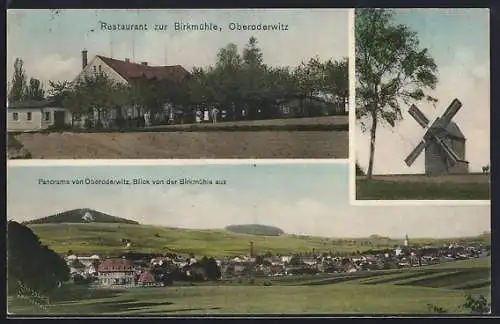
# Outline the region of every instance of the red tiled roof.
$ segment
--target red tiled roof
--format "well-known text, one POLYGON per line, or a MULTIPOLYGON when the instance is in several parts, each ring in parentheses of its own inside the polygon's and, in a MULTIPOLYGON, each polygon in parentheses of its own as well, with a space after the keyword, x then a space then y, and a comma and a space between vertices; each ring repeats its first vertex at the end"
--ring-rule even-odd
POLYGON ((152 283, 156 282, 155 278, 151 273, 146 271, 146 272, 141 273, 138 280, 141 283, 152 283))
POLYGON ((186 69, 179 65, 167 66, 151 66, 135 63, 114 59, 98 55, 100 59, 128 81, 132 79, 141 78, 145 77, 149 79, 154 78, 161 80, 166 79, 170 79, 174 81, 182 81, 191 75, 186 69))
POLYGON ((129 271, 133 271, 133 264, 130 260, 124 259, 107 259, 98 265, 98 272, 114 272, 129 271))

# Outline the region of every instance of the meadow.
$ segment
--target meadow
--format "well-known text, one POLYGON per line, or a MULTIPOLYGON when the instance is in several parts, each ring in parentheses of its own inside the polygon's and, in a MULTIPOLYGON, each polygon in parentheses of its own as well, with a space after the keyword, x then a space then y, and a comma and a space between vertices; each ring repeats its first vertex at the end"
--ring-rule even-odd
POLYGON ((116 289, 93 289, 72 285, 63 286, 51 300, 49 304, 42 307, 33 305, 9 296, 8 309, 9 314, 84 315, 164 315, 229 314, 411 314, 431 314, 436 312, 432 306, 443 309, 450 314, 467 313, 467 310, 460 307, 464 302, 466 292, 476 296, 481 294, 490 299, 490 258, 480 258, 453 262, 417 268, 354 273, 348 274, 330 274, 248 279, 242 281, 230 280, 213 283, 189 284, 176 284, 167 287, 116 289))
POLYGON ((451 181, 442 182, 438 181, 417 181, 403 180, 399 181, 379 180, 374 179, 369 181, 365 180, 356 180, 356 199, 359 200, 490 200, 490 183, 484 181, 476 183, 451 181))
MULTIPOLYGON (((70 250, 77 254, 84 255, 96 254, 117 255, 131 251, 145 253, 193 253, 198 256, 204 255, 216 257, 248 255, 250 241, 254 242, 254 248, 257 253, 269 252, 282 254, 314 251, 319 252, 343 252, 348 253, 361 252, 373 249, 388 249, 403 244, 403 237, 399 240, 374 235, 367 238, 332 238, 284 234, 279 236, 265 236, 238 234, 222 229, 195 230, 145 225, 98 223, 79 224, 73 223, 63 223, 59 224, 33 224, 28 226, 41 240, 42 244, 46 245, 58 253, 66 253, 70 250), (122 239, 127 239, 132 242, 132 246, 128 248, 123 244, 122 239)), ((488 233, 478 237, 454 239, 458 243, 477 243, 490 244, 491 237, 488 233)), ((451 239, 439 239, 411 238, 413 244, 440 244, 449 243, 451 239)))

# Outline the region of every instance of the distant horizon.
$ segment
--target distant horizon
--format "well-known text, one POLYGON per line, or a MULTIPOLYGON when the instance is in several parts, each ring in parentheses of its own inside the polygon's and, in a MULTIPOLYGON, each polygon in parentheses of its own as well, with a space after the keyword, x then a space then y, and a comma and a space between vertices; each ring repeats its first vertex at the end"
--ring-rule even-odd
MULTIPOLYGON (((195 231, 197 230, 201 231, 212 230, 225 230, 229 226, 253 226, 253 225, 269 227, 275 227, 281 229, 281 227, 276 225, 271 225, 260 223, 241 223, 230 224, 224 227, 208 228, 195 228, 197 229, 175 226, 165 226, 153 224, 141 223, 136 224, 121 224, 124 225, 128 225, 151 226, 163 228, 169 228, 195 231)), ((283 234, 275 236, 292 235, 315 237, 333 238, 342 239, 358 239, 369 238, 372 236, 377 236, 383 238, 388 238, 392 240, 404 240, 404 237, 399 238, 392 236, 387 236, 374 233, 368 236, 354 236, 350 237, 309 235, 297 233, 285 232, 283 234)), ((111 214, 105 211, 87 207, 80 207, 78 208, 67 209, 45 216, 38 217, 20 222, 21 224, 49 217, 66 212, 77 210, 88 210, 102 213, 125 220, 134 221, 138 221, 130 218, 126 218, 111 214)), ((491 235, 491 231, 485 231, 476 235, 449 237, 412 237, 413 239, 422 240, 428 239, 439 240, 448 240, 470 238, 478 237, 485 234, 491 235)), ((94 222, 89 222, 77 223, 69 222, 38 224, 29 224, 31 225, 62 224, 81 224, 85 225, 90 224, 114 224, 111 222, 94 222)), ((256 235, 259 236, 273 236, 275 235, 256 235)))

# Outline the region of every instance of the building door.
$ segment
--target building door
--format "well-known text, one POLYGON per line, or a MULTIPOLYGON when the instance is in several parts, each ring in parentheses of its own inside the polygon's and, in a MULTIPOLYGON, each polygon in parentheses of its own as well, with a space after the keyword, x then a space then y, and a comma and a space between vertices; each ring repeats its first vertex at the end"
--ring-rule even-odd
POLYGON ((66 115, 65 111, 54 111, 54 125, 57 126, 64 126, 65 124, 65 119, 66 115))

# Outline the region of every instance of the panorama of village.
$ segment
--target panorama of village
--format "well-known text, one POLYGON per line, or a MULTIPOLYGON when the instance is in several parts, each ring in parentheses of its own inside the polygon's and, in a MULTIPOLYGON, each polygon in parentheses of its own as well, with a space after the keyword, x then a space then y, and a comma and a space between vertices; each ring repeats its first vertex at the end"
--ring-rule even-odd
POLYGON ((317 237, 284 233, 277 228, 263 225, 233 225, 221 230, 189 230, 177 228, 162 229, 126 220, 127 223, 95 223, 94 211, 75 210, 63 214, 65 221, 40 219, 24 224, 9 220, 9 277, 9 312, 16 314, 34 314, 87 315, 91 312, 113 315, 226 314, 327 314, 338 313, 409 314, 488 313, 491 282, 491 251, 490 234, 454 239, 410 239, 407 234, 398 239, 373 235, 367 238, 349 239, 317 237), (158 243, 157 252, 150 248, 155 240, 185 242, 186 248, 171 247, 158 243), (85 212, 79 224, 66 215, 85 212), (27 255, 36 255, 35 263, 25 262, 27 255), (317 303, 318 298, 331 297, 329 303, 317 303), (68 244, 78 250, 61 252, 68 244), (319 244, 333 247, 304 249, 319 244), (92 249, 104 249, 110 252, 92 253, 92 249), (117 240, 117 235, 125 233, 131 236, 117 240), (246 252, 221 254, 232 249, 246 252), (57 252, 44 245, 48 242, 57 252), (191 248, 203 253, 190 253, 191 248), (379 296, 385 290, 388 295, 379 296))
MULTIPOLYGON (((460 260, 465 260, 490 256, 491 245, 463 245, 455 243, 432 246, 411 245, 406 235, 403 245, 392 249, 360 251, 352 254, 328 252, 320 253, 315 252, 281 255, 274 255, 270 252, 259 254, 255 253, 253 241, 249 243, 250 247, 248 254, 234 257, 229 256, 218 258, 185 254, 168 253, 164 255, 157 254, 127 253, 120 256, 92 255, 74 255, 71 250, 64 257, 70 270, 71 277, 70 282, 77 283, 82 282, 98 287, 166 286, 172 284, 176 281, 241 280, 248 277, 270 277, 328 273, 345 273, 418 267, 460 260)), ((124 245, 131 246, 130 242, 124 241, 124 245)), ((347 242, 354 245, 355 241, 347 242)))

